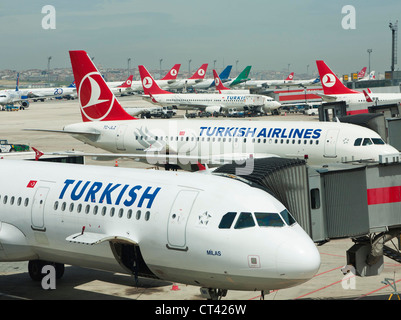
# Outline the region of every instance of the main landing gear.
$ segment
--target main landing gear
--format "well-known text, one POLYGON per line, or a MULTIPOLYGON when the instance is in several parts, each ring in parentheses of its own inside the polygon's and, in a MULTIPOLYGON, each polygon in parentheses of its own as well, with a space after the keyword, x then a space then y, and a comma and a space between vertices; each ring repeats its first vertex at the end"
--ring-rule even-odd
POLYGON ((227 290, 223 289, 207 288, 201 287, 200 290, 202 297, 207 299, 208 300, 221 300, 221 298, 226 296, 227 292, 227 290))
POLYGON ((41 281, 46 274, 46 272, 42 274, 42 270, 44 266, 49 265, 54 266, 56 273, 56 279, 60 279, 63 276, 64 272, 64 264, 51 262, 42 260, 30 260, 28 264, 28 271, 30 276, 32 280, 37 281, 41 281))

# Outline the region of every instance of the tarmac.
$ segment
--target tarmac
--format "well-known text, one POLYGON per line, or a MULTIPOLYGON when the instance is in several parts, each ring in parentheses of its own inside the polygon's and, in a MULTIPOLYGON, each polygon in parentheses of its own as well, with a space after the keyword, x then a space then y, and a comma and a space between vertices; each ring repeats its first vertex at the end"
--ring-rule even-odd
MULTIPOLYGON (((55 289, 47 290, 43 289, 40 282, 35 282, 30 279, 27 269, 28 262, 0 262, 0 300, 152 300, 156 301, 167 300, 202 300, 199 287, 182 284, 143 278, 136 283, 133 276, 86 269, 75 266, 66 266, 64 276, 57 281, 55 289)), ((321 256, 321 266, 316 275, 309 281, 296 287, 274 291, 264 296, 264 300, 381 300, 398 299, 397 286, 401 280, 401 264, 384 256, 384 269, 378 276, 360 277, 349 273, 344 275, 341 270, 346 264, 346 251, 354 245, 351 239, 338 239, 317 247, 321 256)), ((27 131, 22 129, 54 129, 61 130, 65 125, 82 121, 77 100, 67 101, 50 100, 50 101, 32 103, 28 109, 14 112, 0 112, 0 139, 7 139, 12 143, 22 143, 46 152, 57 151, 76 150, 88 152, 98 152, 102 150, 84 144, 67 134, 27 131)), ((287 114, 283 113, 279 116, 254 117, 248 121, 270 120, 291 121, 297 120, 308 121, 317 121, 317 117, 312 117, 301 114, 287 114)), ((261 292, 229 291, 222 300, 261 300, 261 292)), ((141 107, 151 105, 136 96, 118 98, 122 105, 129 107, 141 107)), ((147 168, 151 166, 127 159, 118 161, 119 166, 147 168)), ((108 166, 115 166, 115 160, 101 162, 86 158, 86 164, 94 164, 108 166)), ((183 119, 184 111, 178 111, 177 118, 183 119)), ((158 119, 150 121, 164 121, 158 119)))

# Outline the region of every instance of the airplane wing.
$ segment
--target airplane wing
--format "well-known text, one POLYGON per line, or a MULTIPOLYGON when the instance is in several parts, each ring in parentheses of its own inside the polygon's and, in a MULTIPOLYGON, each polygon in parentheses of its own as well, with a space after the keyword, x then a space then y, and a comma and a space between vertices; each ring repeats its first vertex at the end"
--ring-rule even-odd
POLYGON ((131 154, 129 153, 88 153, 77 151, 53 152, 43 152, 44 155, 77 155, 94 157, 103 160, 121 158, 132 158, 137 159, 146 158, 149 163, 156 163, 159 161, 165 161, 171 164, 174 164, 178 162, 185 162, 204 163, 216 165, 221 165, 235 161, 240 162, 254 158, 260 158, 279 157, 278 155, 274 154, 242 153, 238 153, 218 154, 206 156, 202 156, 181 154, 166 154, 154 153, 160 151, 157 149, 148 148, 146 153, 131 154))
POLYGON ((80 131, 82 132, 74 131, 61 130, 43 129, 22 129, 25 131, 30 131, 47 132, 59 133, 76 134, 82 134, 93 135, 97 136, 100 135, 100 132, 94 130, 90 131, 80 131))
POLYGON ((313 93, 316 95, 320 97, 324 100, 328 102, 333 102, 337 101, 337 98, 333 96, 323 94, 319 93, 313 93))
POLYGON ((102 233, 85 232, 85 227, 83 227, 82 231, 78 233, 73 234, 67 237, 65 240, 72 243, 90 245, 94 245, 99 244, 106 241, 115 241, 120 242, 133 243, 134 242, 130 239, 125 237, 114 235, 110 235, 102 233))

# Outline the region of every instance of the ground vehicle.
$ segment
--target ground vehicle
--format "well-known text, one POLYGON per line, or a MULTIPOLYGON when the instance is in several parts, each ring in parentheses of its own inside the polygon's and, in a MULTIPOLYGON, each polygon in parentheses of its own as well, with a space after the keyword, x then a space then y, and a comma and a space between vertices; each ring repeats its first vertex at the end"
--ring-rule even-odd
POLYGON ((0 139, 0 153, 8 152, 25 151, 29 151, 29 149, 30 149, 28 145, 20 144, 12 144, 8 143, 8 140, 2 139, 0 139))
POLYGON ((172 118, 176 113, 177 112, 173 111, 172 107, 168 106, 169 107, 165 106, 157 108, 156 108, 149 111, 150 112, 143 113, 143 119, 144 117, 149 118, 153 117, 168 118, 172 118))

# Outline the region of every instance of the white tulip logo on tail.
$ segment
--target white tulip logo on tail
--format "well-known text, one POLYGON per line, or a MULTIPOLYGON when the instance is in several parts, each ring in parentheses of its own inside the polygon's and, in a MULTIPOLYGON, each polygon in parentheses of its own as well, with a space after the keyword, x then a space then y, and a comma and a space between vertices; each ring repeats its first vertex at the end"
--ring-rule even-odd
POLYGON ((91 72, 84 76, 79 86, 79 90, 78 95, 82 112, 89 120, 95 121, 99 121, 105 118, 110 112, 112 108, 115 99, 113 95, 107 92, 102 92, 100 85, 103 81, 102 76, 97 72, 91 72))
POLYGON ((336 81, 336 79, 334 75, 329 73, 323 76, 322 82, 324 86, 329 87, 333 87, 335 85, 336 81))

